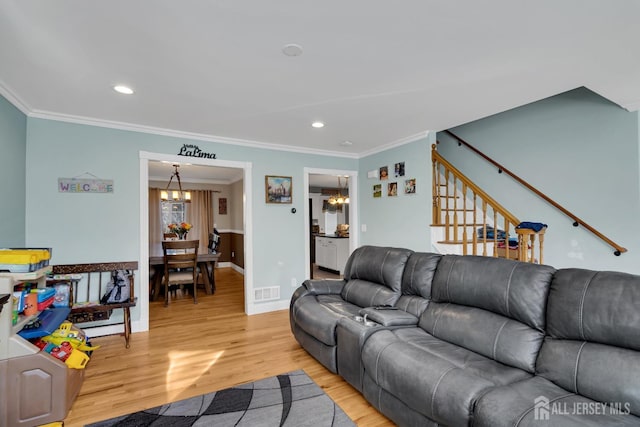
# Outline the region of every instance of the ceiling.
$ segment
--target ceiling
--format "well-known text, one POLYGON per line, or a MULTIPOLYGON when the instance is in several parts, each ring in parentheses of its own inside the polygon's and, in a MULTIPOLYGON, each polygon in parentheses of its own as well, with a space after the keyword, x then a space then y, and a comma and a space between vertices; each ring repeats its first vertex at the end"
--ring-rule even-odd
POLYGON ((426 131, 449 128, 585 85, 623 108, 634 110, 640 106, 640 57, 638 53, 640 1, 567 0, 515 1, 356 0, 346 1, 275 0, 166 1, 4 0, 0 4, 0 93, 30 116, 155 132, 168 132, 198 139, 272 147, 358 158, 424 135, 426 131), (293 43, 301 45, 302 55, 285 56, 283 46, 293 43), (125 84, 134 89, 134 95, 120 95, 111 89, 114 84, 125 84), (316 119, 326 123, 322 130, 310 127, 316 119))

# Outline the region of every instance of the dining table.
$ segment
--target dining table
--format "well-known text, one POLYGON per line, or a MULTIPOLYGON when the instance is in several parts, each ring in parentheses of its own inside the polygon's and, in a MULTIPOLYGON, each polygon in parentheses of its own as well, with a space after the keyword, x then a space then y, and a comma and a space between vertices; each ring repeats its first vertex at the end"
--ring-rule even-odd
MULTIPOLYGON (((197 257, 197 265, 205 288, 205 292, 209 295, 214 294, 216 289, 214 272, 215 264, 219 259, 221 255, 220 253, 212 253, 207 249, 201 250, 199 249, 197 257)), ((150 270, 153 270, 151 281, 152 286, 150 288, 152 300, 154 301, 158 298, 164 272, 164 257, 162 249, 162 243, 155 245, 151 245, 149 253, 149 264, 150 270)))

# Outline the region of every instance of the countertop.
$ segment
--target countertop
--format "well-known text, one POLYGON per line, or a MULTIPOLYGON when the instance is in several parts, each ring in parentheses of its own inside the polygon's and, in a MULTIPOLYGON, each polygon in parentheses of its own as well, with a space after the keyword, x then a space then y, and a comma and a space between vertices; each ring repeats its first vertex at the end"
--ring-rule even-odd
POLYGON ((340 239, 347 239, 350 237, 348 236, 338 236, 334 234, 316 234, 317 237, 322 237, 340 239))

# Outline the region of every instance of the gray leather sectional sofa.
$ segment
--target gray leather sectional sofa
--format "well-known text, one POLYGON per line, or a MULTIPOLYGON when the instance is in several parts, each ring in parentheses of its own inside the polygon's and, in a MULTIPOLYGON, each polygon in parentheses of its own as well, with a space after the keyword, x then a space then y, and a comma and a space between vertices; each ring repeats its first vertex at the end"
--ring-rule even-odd
POLYGON ((370 403, 396 423, 403 426, 605 426, 640 426, 640 276, 614 272, 599 272, 581 269, 562 269, 498 258, 417 253, 406 249, 364 246, 354 251, 346 265, 343 280, 306 280, 291 299, 290 316, 292 332, 300 344, 323 365, 358 389, 370 403))

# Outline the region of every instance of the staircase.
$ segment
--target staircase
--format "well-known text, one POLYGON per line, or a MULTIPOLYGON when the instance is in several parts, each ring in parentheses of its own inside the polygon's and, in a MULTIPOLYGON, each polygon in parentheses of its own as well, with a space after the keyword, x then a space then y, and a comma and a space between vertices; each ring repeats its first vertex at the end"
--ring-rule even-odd
POLYGON ((530 229, 515 228, 522 222, 470 180, 437 152, 436 145, 432 145, 433 180, 433 223, 431 227, 431 236, 434 248, 437 252, 447 254, 491 256, 539 263, 543 263, 543 247, 545 228, 537 232, 530 229))

